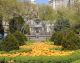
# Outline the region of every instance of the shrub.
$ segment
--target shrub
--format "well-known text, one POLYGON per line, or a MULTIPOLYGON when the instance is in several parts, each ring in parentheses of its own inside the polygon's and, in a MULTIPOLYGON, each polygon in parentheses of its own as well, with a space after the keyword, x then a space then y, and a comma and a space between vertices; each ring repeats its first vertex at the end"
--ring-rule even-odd
POLYGON ((62 45, 63 47, 63 49, 73 50, 80 49, 80 45, 79 47, 80 43, 80 37, 71 29, 65 29, 67 30, 60 31, 53 33, 52 37, 51 38, 52 41, 54 41, 54 44, 57 45, 62 45))
POLYGON ((63 34, 60 32, 54 32, 50 40, 55 42, 53 43, 56 45, 61 45, 63 37, 63 34))
POLYGON ((25 35, 18 31, 17 30, 14 34, 14 35, 18 41, 18 42, 20 46, 25 44, 25 41, 27 41, 27 37, 25 35))
POLYGON ((72 27, 76 33, 77 34, 79 34, 80 32, 80 24, 77 24, 72 27))
POLYGON ((80 39, 78 35, 76 35, 76 33, 72 30, 68 30, 64 32, 64 35, 62 41, 62 45, 64 49, 73 50, 80 49, 80 39))
POLYGON ((10 34, 8 34, 8 35, 0 44, 0 50, 5 51, 18 50, 19 49, 19 45, 14 35, 10 34))

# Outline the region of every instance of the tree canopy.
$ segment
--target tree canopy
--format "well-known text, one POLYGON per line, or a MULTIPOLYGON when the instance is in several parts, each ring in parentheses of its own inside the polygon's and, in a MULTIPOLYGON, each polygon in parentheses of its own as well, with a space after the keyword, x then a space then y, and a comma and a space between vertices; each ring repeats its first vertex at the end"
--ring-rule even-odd
POLYGON ((0 16, 4 17, 3 18, 3 19, 7 19, 12 18, 13 14, 16 13, 17 9, 17 7, 16 0, 0 0, 0 16))
POLYGON ((39 17, 43 20, 47 21, 51 21, 55 20, 56 16, 55 18, 56 13, 55 12, 52 8, 51 6, 47 5, 39 5, 39 10, 38 8, 39 12, 38 10, 39 17))

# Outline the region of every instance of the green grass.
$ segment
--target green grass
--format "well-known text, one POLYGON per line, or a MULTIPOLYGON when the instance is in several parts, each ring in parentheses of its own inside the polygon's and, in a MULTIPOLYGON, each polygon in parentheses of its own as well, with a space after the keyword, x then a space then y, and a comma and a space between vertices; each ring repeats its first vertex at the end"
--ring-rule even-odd
POLYGON ((45 41, 43 42, 49 45, 54 45, 54 42, 52 42, 48 40, 49 41, 45 41))
MULTIPOLYGON (((5 62, 10 60, 14 60, 15 62, 13 63, 72 63, 70 62, 75 63, 80 63, 80 50, 74 50, 76 51, 72 54, 68 56, 18 56, 13 58, 9 57, 0 57, 0 61, 3 61, 4 59, 5 62)), ((30 48, 25 48, 27 49, 21 48, 18 50, 16 50, 8 52, 0 51, 1 54, 8 53, 13 54, 11 53, 22 52, 30 52, 33 50, 30 48)), ((51 50, 62 50, 62 48, 60 47, 54 47, 56 48, 51 48, 51 50)), ((33 44, 33 41, 29 42, 27 42, 27 45, 33 44)), ((48 42, 48 44, 53 44, 53 42, 51 43, 48 42)))
POLYGON ((7 52, 3 51, 0 51, 0 54, 8 53, 7 52))
POLYGON ((54 48, 49 48, 49 50, 57 50, 62 51, 62 47, 52 47, 54 48))
POLYGON ((18 52, 23 52, 28 53, 26 52, 31 52, 33 50, 30 48, 20 48, 19 50, 15 50, 7 52, 4 51, 0 51, 0 54, 4 54, 9 53, 10 54, 18 52))
POLYGON ((23 48, 17 51, 19 52, 23 52, 28 53, 26 52, 31 52, 33 50, 30 48, 23 48))
POLYGON ((28 53, 26 52, 31 52, 33 50, 30 48, 22 48, 18 50, 15 50, 8 52, 10 54, 18 52, 23 52, 28 53))
POLYGON ((77 60, 71 63, 80 63, 80 59, 78 60, 77 60))
POLYGON ((35 41, 34 40, 30 40, 26 42, 26 45, 30 45, 34 43, 35 41))

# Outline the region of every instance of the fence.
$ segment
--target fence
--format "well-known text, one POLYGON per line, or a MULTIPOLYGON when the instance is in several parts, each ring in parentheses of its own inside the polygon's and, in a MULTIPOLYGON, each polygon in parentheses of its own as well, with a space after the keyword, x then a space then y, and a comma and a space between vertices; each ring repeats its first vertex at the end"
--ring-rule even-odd
POLYGON ((25 35, 27 36, 29 40, 36 40, 40 41, 49 39, 51 36, 52 35, 25 35))

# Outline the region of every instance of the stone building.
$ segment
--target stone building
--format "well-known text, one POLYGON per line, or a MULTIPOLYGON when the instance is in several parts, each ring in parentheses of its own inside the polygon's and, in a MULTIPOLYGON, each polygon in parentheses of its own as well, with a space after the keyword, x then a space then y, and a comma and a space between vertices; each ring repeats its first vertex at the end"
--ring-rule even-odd
POLYGON ((30 28, 30 35, 37 35, 35 34, 40 35, 51 35, 54 30, 53 31, 54 23, 50 23, 49 21, 42 21, 38 18, 36 18, 32 20, 27 20, 26 16, 24 19, 27 25, 28 24, 30 28))
POLYGON ((34 4, 35 2, 35 0, 16 0, 19 2, 30 2, 34 4))
POLYGON ((58 9, 62 7, 66 7, 72 5, 74 2, 74 0, 49 0, 49 5, 53 7, 53 9, 58 9))

